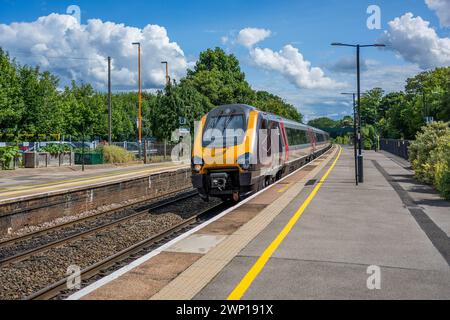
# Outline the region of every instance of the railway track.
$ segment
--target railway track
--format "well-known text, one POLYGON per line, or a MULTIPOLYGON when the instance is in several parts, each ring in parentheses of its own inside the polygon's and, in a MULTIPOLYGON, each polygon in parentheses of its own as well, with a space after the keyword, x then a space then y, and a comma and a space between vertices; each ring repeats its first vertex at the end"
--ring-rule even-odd
POLYGON ((33 255, 60 245, 65 242, 72 241, 89 235, 122 223, 130 219, 138 217, 145 214, 151 210, 155 210, 174 203, 178 201, 191 198, 198 195, 197 191, 191 190, 180 194, 170 198, 137 207, 135 206, 139 204, 133 204, 132 207, 136 207, 130 215, 125 212, 128 208, 122 208, 114 209, 72 221, 52 227, 0 242, 0 267, 10 263, 21 261, 33 255), (102 218, 106 217, 105 221, 114 220, 109 222, 96 221, 92 227, 87 226, 85 230, 80 232, 69 230, 62 232, 62 235, 44 238, 46 235, 102 218), (118 218, 108 216, 116 213, 121 213, 118 218), (41 244, 36 245, 32 242, 38 242, 41 240, 41 244), (42 236, 44 239, 38 239, 42 236))
MULTIPOLYGON (((158 243, 162 241, 167 242, 176 237, 180 232, 184 232, 184 229, 188 229, 194 227, 206 219, 209 215, 213 215, 215 212, 219 212, 227 206, 223 203, 220 203, 199 213, 180 223, 156 235, 144 240, 137 244, 103 260, 81 271, 81 280, 85 282, 89 282, 89 280, 111 268, 117 269, 126 264, 128 259, 134 260, 148 252, 158 243)), ((48 300, 53 299, 65 291, 67 291, 67 284, 70 279, 67 277, 25 298, 28 300, 48 300)))
MULTIPOLYGON (((206 204, 201 200, 196 191, 191 191, 160 202, 139 207, 133 213, 109 222, 101 224, 92 228, 87 228, 69 236, 63 236, 51 241, 45 241, 26 251, 19 245, 18 250, 3 258, 0 262, 0 299, 40 299, 65 298, 59 293, 66 288, 67 266, 78 265, 82 271, 82 278, 84 282, 100 276, 111 268, 115 270, 120 265, 119 261, 133 261, 141 251, 143 256, 153 246, 159 247, 167 239, 181 231, 190 228, 210 214, 217 213, 227 206, 219 202, 206 204), (47 288, 49 283, 54 283, 47 288)), ((28 244, 55 231, 60 232, 61 226, 40 231, 33 235, 28 235, 2 242, 0 250, 5 249, 5 244, 13 247, 23 241, 28 244)), ((64 227, 75 225, 80 221, 74 221, 64 227)))

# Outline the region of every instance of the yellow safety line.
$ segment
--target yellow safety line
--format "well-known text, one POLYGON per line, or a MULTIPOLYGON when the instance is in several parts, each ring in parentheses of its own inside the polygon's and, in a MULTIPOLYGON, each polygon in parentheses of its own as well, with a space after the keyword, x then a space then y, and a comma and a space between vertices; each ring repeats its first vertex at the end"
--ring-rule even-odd
POLYGON ((112 177, 124 178, 131 175, 136 175, 140 174, 157 172, 163 169, 174 169, 184 167, 182 166, 169 166, 167 167, 160 167, 142 170, 131 170, 127 172, 118 172, 106 173, 102 175, 72 179, 55 181, 43 184, 21 186, 11 187, 12 188, 5 187, 1 193, 0 191, 0 196, 5 196, 23 192, 31 189, 34 190, 38 188, 44 189, 56 186, 60 186, 60 187, 73 185, 79 182, 87 182, 91 183, 97 181, 107 178, 112 177))
POLYGON ((253 282, 265 266, 268 261, 295 225, 306 209, 317 194, 319 190, 328 177, 331 172, 334 168, 342 153, 342 149, 341 146, 339 152, 334 162, 308 197, 298 210, 271 244, 266 249, 260 257, 240 282, 229 296, 227 300, 240 300, 252 284, 253 282))

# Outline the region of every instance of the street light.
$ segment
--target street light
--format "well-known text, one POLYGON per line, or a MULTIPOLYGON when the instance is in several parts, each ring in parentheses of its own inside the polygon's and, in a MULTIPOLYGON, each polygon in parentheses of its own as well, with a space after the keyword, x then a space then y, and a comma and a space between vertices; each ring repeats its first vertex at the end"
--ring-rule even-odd
POLYGON ((362 149, 361 118, 361 92, 360 69, 360 49, 366 47, 385 47, 385 44, 371 44, 367 45, 338 43, 332 43, 331 46, 338 46, 355 47, 357 50, 357 90, 358 112, 358 146, 359 150, 358 161, 358 166, 359 182, 362 183, 364 182, 363 157, 362 153, 362 149))
POLYGON ((166 85, 169 85, 170 84, 170 80, 168 66, 168 62, 166 61, 162 61, 161 64, 165 64, 166 70, 166 85))
POLYGON ((358 174, 358 164, 357 145, 357 131, 356 112, 356 93, 340 93, 343 95, 352 95, 353 97, 353 109, 354 129, 354 150, 355 170, 355 177, 357 187, 359 185, 358 174))
POLYGON ((132 45, 137 45, 138 49, 138 102, 139 106, 138 115, 138 134, 139 154, 139 158, 141 158, 141 154, 142 134, 142 99, 141 78, 141 46, 140 42, 133 42, 132 45))

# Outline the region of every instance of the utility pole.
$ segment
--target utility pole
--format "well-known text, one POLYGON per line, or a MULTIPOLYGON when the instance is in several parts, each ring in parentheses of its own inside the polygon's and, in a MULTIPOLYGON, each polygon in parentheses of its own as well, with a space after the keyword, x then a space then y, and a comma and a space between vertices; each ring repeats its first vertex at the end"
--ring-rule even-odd
POLYGON ((358 146, 359 151, 358 158, 358 164, 359 182, 362 183, 364 182, 364 173, 362 149, 362 143, 361 120, 361 90, 360 67, 360 48, 367 47, 385 47, 385 44, 371 44, 367 45, 338 43, 332 43, 331 46, 340 46, 353 47, 357 49, 356 55, 357 61, 357 88, 358 110, 358 146))
POLYGON ((342 95, 352 95, 353 99, 353 135, 354 151, 355 171, 355 176, 356 186, 360 185, 359 184, 358 155, 357 146, 358 142, 357 131, 357 126, 356 97, 356 93, 342 93, 342 95))
POLYGON ((112 143, 112 108, 111 79, 111 57, 108 57, 108 142, 110 146, 112 143))
POLYGON ((142 152, 141 148, 142 140, 142 97, 141 76, 141 44, 138 42, 134 42, 133 45, 137 45, 138 47, 138 102, 139 106, 138 115, 138 134, 139 154, 139 158, 141 158, 142 152))
POLYGON ((355 47, 357 47, 357 90, 358 112, 358 149, 359 147, 358 154, 358 166, 359 182, 362 183, 364 182, 364 167, 362 151, 362 143, 361 120, 361 90, 360 67, 360 46, 359 44, 355 47))
POLYGON ((163 61, 160 63, 165 64, 166 72, 166 85, 169 85, 170 83, 169 70, 168 66, 168 62, 167 61, 163 61))

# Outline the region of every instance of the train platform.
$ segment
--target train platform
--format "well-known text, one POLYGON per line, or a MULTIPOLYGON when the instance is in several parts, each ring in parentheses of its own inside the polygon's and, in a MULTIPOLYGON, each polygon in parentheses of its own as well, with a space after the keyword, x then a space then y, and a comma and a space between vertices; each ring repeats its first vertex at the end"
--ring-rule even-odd
POLYGON ((183 168, 189 167, 185 165, 180 165, 170 162, 164 162, 155 164, 141 165, 119 166, 110 165, 86 166, 85 172, 81 171, 81 166, 63 167, 55 167, 32 169, 20 169, 13 171, 4 171, 0 172, 0 203, 23 198, 28 198, 38 195, 84 188, 106 183, 111 183, 136 178, 145 175, 183 168))
POLYGON ((334 147, 327 154, 276 184, 141 258, 72 295, 69 299, 100 300, 106 299, 193 300, 338 299, 450 299, 450 203, 441 199, 432 188, 416 182, 408 166, 383 153, 365 152, 365 183, 355 186, 353 150, 334 147))

